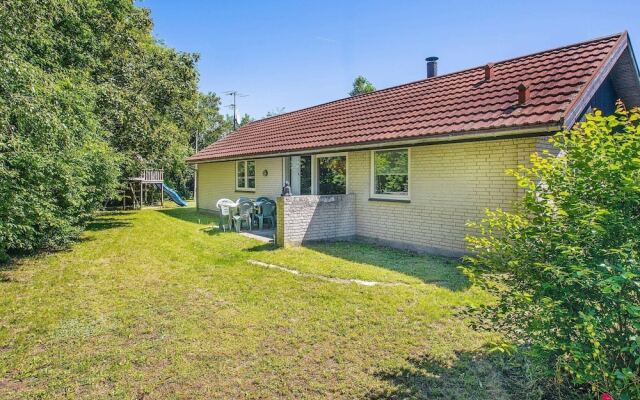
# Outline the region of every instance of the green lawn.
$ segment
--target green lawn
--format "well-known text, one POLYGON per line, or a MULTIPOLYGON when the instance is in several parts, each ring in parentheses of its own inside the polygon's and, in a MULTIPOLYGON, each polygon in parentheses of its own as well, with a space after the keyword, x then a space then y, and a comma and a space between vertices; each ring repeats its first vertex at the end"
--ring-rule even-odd
POLYGON ((489 338, 472 331, 455 314, 460 307, 489 300, 483 292, 468 288, 454 261, 361 244, 338 243, 283 250, 241 236, 212 229, 213 218, 189 208, 105 214, 90 226, 82 241, 67 251, 24 259, 0 271, 0 398, 348 398, 507 399, 509 390, 502 375, 481 350, 489 338), (394 286, 365 286, 324 281, 311 275, 400 283, 394 286), (267 262, 306 273, 297 275, 252 264, 248 260, 267 262))

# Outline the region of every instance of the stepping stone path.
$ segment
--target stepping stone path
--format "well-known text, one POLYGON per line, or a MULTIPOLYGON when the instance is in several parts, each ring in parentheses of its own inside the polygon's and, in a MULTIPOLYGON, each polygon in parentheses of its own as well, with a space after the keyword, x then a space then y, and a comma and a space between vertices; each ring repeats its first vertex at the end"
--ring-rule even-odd
POLYGON ((403 282, 390 282, 368 281, 356 279, 346 279, 331 277, 323 275, 307 273, 304 273, 297 270, 273 264, 271 264, 255 260, 247 260, 250 264, 271 269, 275 269, 295 275, 313 278, 325 281, 342 284, 355 284, 363 286, 408 286, 408 284, 403 282))

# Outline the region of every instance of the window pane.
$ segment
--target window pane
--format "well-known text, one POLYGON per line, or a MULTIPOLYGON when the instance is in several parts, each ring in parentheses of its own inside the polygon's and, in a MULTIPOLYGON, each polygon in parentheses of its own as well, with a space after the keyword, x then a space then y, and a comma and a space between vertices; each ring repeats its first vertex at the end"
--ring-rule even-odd
POLYGON ((387 151, 378 151, 374 152, 374 186, 376 194, 403 195, 408 195, 408 150, 391 150, 387 151))
POLYGON ((375 167, 376 175, 397 174, 407 175, 408 171, 408 150, 392 150, 388 151, 375 151, 375 167))
POLYGON ((311 160, 311 156, 300 156, 300 195, 310 195, 311 193, 312 177, 311 173, 312 167, 311 160))
POLYGON ((248 179, 247 177, 248 186, 246 187, 251 188, 255 188, 255 177, 250 177, 248 179))
POLYGON ((247 161, 247 169, 248 171, 247 176, 250 177, 255 177, 255 161, 247 161))
POLYGON ((290 183, 291 185, 291 157, 286 157, 285 160, 285 167, 284 165, 285 173, 285 181, 290 183))
POLYGON ((245 175, 245 162, 243 161, 238 161, 237 164, 237 176, 240 177, 244 177, 245 175))
POLYGON ((318 184, 319 194, 346 194, 346 156, 339 156, 335 157, 318 157, 318 184))
POLYGON ((381 175, 376 177, 376 194, 403 195, 408 195, 408 175, 381 175))
POLYGON ((237 171, 237 187, 241 188, 245 187, 245 162, 243 161, 238 161, 237 163, 236 161, 237 171))

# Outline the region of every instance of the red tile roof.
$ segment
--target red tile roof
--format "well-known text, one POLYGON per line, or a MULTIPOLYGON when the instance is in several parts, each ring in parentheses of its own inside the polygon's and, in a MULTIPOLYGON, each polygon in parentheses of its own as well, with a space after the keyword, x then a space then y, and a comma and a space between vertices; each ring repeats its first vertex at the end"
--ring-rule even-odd
POLYGON ((188 159, 192 162, 303 151, 323 148, 330 149, 387 141, 398 141, 466 133, 478 133, 497 130, 514 130, 546 126, 553 130, 563 124, 568 113, 616 48, 625 43, 628 36, 624 33, 499 62, 493 64, 493 76, 489 81, 485 81, 485 66, 425 79, 359 96, 347 98, 249 123, 228 136, 214 143, 188 159), (529 100, 523 105, 518 105, 518 86, 524 82, 529 89, 529 100))

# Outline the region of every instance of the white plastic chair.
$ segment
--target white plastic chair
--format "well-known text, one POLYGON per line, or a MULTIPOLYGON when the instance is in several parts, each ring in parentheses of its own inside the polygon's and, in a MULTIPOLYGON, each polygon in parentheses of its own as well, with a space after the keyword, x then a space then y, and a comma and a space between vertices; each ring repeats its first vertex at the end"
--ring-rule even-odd
POLYGON ((230 209, 231 207, 235 207, 235 202, 229 199, 224 198, 219 200, 216 204, 217 209, 218 209, 220 214, 219 223, 220 229, 226 232, 226 226, 229 226, 229 229, 232 229, 231 225, 232 223, 230 209), (224 221, 225 216, 229 224, 225 224, 224 221))
POLYGON ((238 215, 232 216, 236 230, 239 234, 242 224, 244 221, 247 225, 249 230, 252 230, 252 219, 253 203, 249 202, 244 202, 239 205, 238 210, 238 215))

